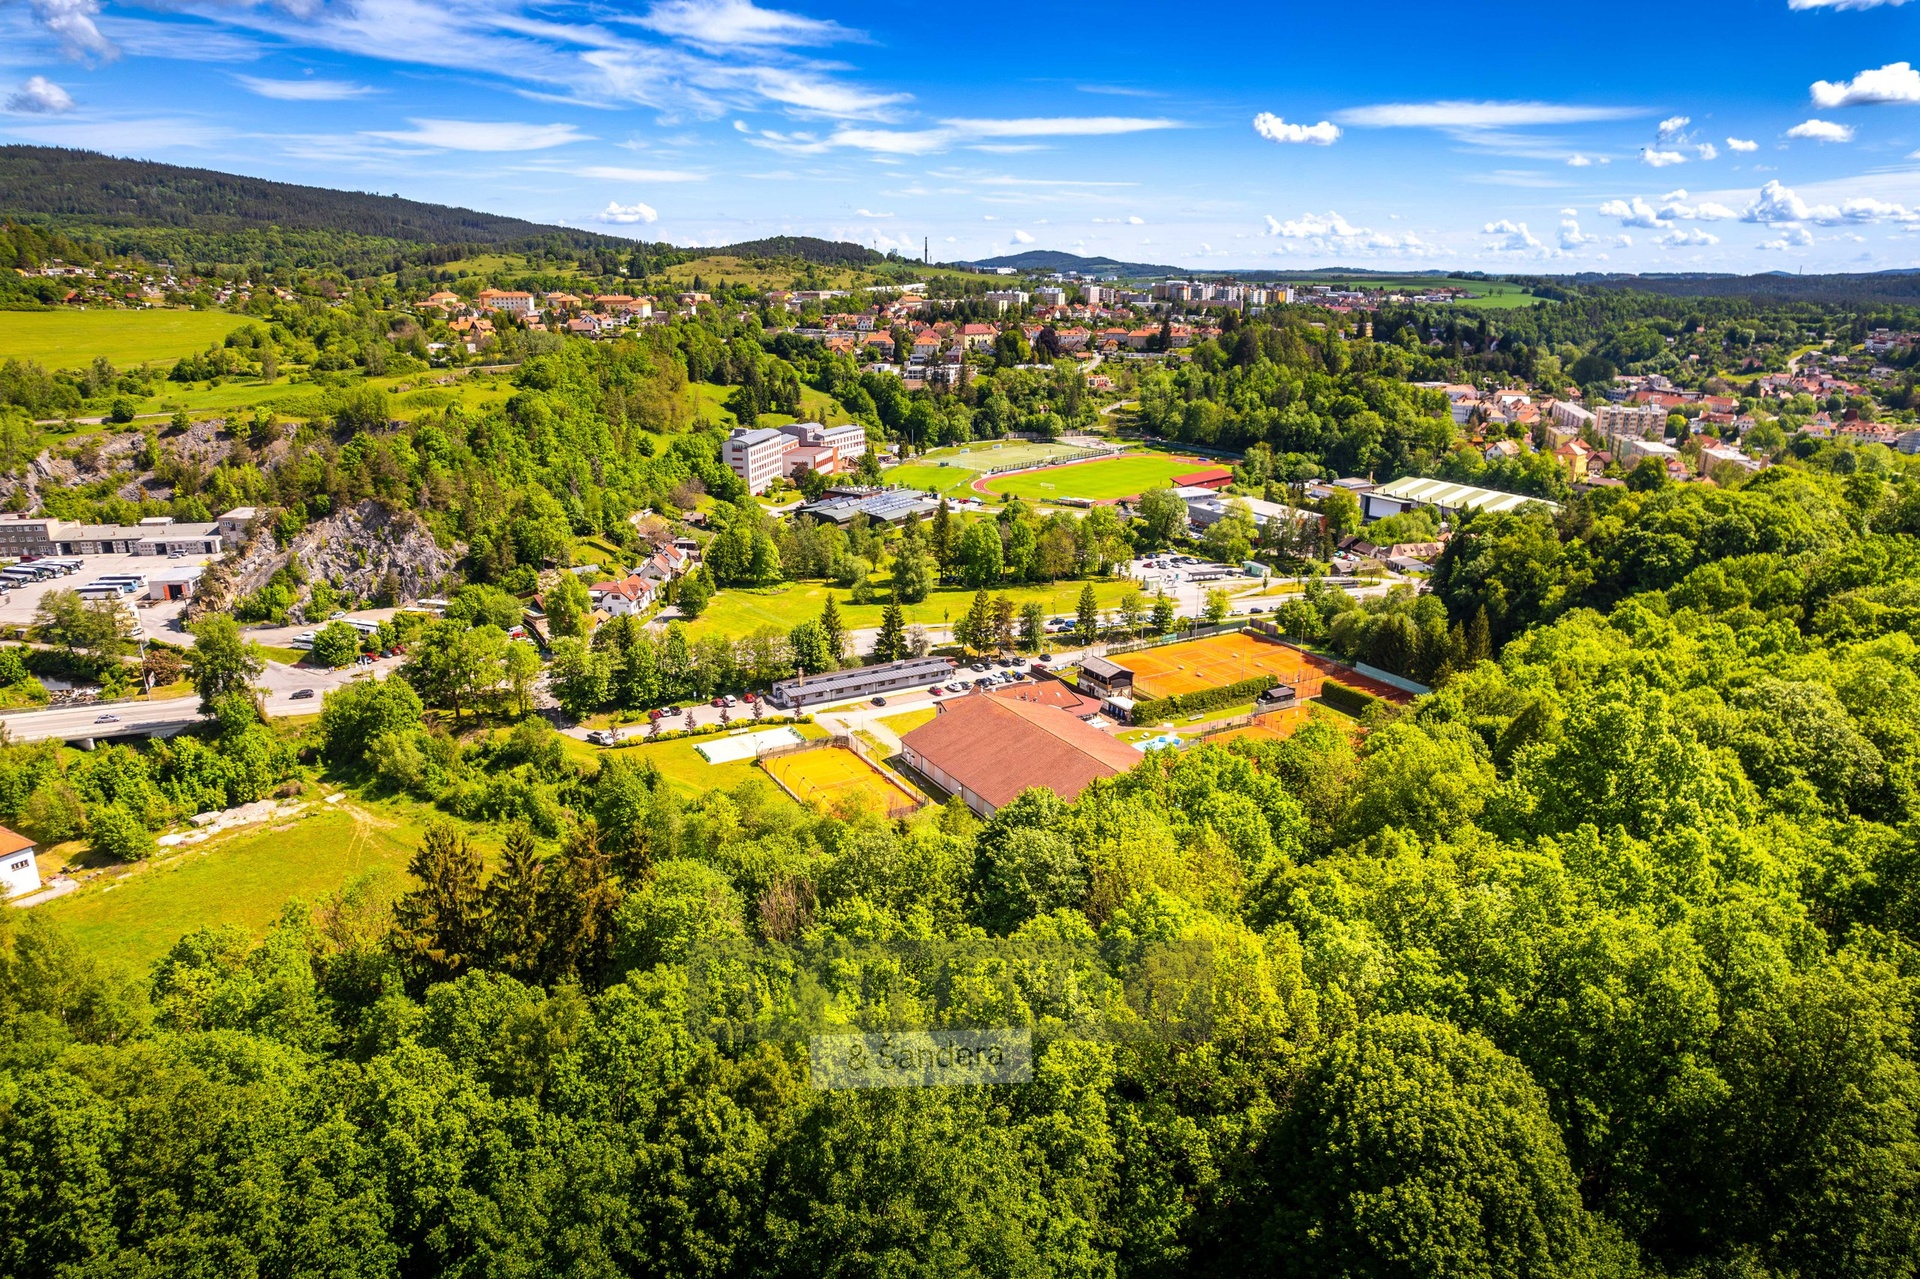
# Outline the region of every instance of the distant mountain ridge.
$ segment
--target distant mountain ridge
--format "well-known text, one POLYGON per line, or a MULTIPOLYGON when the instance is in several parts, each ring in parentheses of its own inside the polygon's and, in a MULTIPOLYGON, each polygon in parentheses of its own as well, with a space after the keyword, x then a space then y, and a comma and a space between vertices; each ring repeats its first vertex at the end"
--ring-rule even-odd
POLYGON ((865 266, 886 261, 886 255, 861 245, 806 237, 781 236, 724 246, 686 249, 664 244, 650 245, 619 236, 391 196, 288 183, 79 150, 21 145, 0 146, 0 216, 29 221, 49 221, 73 230, 104 232, 167 228, 205 233, 250 234, 267 232, 336 233, 424 246, 514 246, 539 242, 582 250, 626 252, 638 248, 689 258, 704 255, 793 258, 824 265, 865 266))
POLYGON ((1112 274, 1129 277, 1174 276, 1189 274, 1189 269, 1174 266, 1122 261, 1108 257, 1085 257, 1057 250, 1029 250, 1020 253, 964 262, 955 264, 991 270, 1009 267, 1017 271, 1075 271, 1085 274, 1112 274))

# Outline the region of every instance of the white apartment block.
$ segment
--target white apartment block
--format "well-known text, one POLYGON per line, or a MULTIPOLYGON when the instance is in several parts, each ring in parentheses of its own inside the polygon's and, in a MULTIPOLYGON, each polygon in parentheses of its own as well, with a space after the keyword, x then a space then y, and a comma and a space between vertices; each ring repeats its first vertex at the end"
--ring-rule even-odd
POLYGON ((723 459, 726 465, 745 482, 750 492, 757 495, 764 492, 774 479, 782 476, 785 471, 784 455, 802 442, 797 437, 772 428, 737 428, 723 444, 723 459))
POLYGON ((851 469, 867 451, 867 438, 863 427, 852 423, 826 427, 820 423, 802 422, 780 428, 781 432, 790 436, 801 446, 830 448, 833 452, 833 472, 844 472, 851 469))

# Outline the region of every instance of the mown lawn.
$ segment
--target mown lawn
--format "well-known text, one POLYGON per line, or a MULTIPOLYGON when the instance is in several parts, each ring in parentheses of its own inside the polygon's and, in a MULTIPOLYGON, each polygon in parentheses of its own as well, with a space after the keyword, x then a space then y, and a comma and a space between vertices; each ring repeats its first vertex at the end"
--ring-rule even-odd
POLYGON ((162 309, 142 310, 93 310, 61 309, 43 312, 0 312, 0 359, 11 357, 34 360, 49 369, 74 369, 86 366, 102 354, 118 367, 136 366, 149 361, 167 364, 180 357, 198 352, 250 321, 244 317, 221 312, 162 309))
POLYGON ((981 472, 961 466, 943 466, 916 462, 893 467, 883 471, 883 478, 887 483, 905 486, 920 491, 931 490, 942 496, 953 497, 978 496, 971 493, 970 486, 981 472))
POLYGON ((143 970, 186 933, 200 927, 236 923, 258 932, 269 926, 292 897, 314 900, 367 872, 383 868, 402 875, 425 830, 426 812, 417 805, 365 802, 350 798, 335 806, 316 802, 281 830, 262 824, 211 839, 208 843, 161 850, 161 855, 124 878, 94 883, 40 908, 67 925, 87 950, 133 971, 143 970))
MULTIPOLYGON (((688 626, 694 636, 716 633, 740 637, 768 624, 785 630, 804 620, 817 619, 829 594, 835 596, 845 625, 852 629, 879 627, 885 606, 885 586, 880 585, 881 601, 870 605, 851 604, 848 591, 819 582, 797 582, 769 588, 731 588, 717 593, 704 613, 688 626)), ((959 620, 971 605, 975 592, 964 588, 945 588, 932 591, 925 601, 902 608, 909 624, 939 626, 959 620)), ((1053 586, 1010 586, 1003 589, 1019 607, 1037 600, 1051 616, 1074 613, 1084 582, 1063 581, 1053 586)), ((1136 589, 1132 581, 1117 579, 1094 582, 1096 597, 1102 609, 1114 607, 1125 592, 1136 589)))
POLYGON ((1160 454, 1138 454, 989 479, 986 487, 993 493, 1007 493, 1035 503, 1067 498, 1102 500, 1136 495, 1168 483, 1172 477, 1202 469, 1215 463, 1160 454))

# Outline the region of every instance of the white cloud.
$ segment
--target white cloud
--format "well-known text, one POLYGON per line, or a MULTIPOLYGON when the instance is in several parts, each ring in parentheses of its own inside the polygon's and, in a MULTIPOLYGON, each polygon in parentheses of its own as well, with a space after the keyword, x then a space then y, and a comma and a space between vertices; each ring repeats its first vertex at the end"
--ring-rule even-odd
POLYGON ((417 118, 407 121, 414 127, 408 131, 366 131, 364 136, 446 150, 478 152, 505 152, 539 150, 590 140, 571 124, 538 125, 509 122, 480 122, 417 118))
POLYGON ((1002 119, 949 119, 941 123, 966 135, 977 137, 1105 136, 1169 129, 1183 127, 1178 121, 1161 118, 1110 117, 1057 117, 1002 119))
POLYGON ((1583 234, 1579 226, 1574 210, 1561 210, 1563 216, 1559 224, 1558 238, 1561 249, 1570 252, 1597 241, 1600 237, 1583 234))
POLYGON ((1887 64, 1876 70, 1863 70, 1850 81, 1831 82, 1823 80, 1814 82, 1810 90, 1812 100, 1818 107, 1831 108, 1868 104, 1920 102, 1920 74, 1906 61, 1887 64))
POLYGON ((1660 168, 1686 163, 1687 157, 1680 152, 1668 150, 1664 151, 1647 148, 1641 152, 1642 161, 1651 167, 1660 168))
POLYGON ((1566 162, 1569 166, 1578 167, 1589 167, 1594 163, 1591 159, 1583 154, 1576 153, 1568 157, 1566 162))
POLYGON ((1330 145, 1340 137, 1341 130, 1331 122, 1325 120, 1313 125, 1290 123, 1275 115, 1263 112, 1255 116, 1252 122, 1255 132, 1267 140, 1278 143, 1330 145))
POLYGON ((1621 119, 1641 114, 1638 108, 1582 106, 1531 101, 1454 101, 1378 104, 1349 109, 1340 113, 1342 123, 1365 127, 1396 127, 1474 129, 1579 123, 1621 119))
POLYGON ((1896 7, 1905 3, 1907 0, 1788 0, 1788 7, 1792 10, 1809 10, 1827 8, 1842 10, 1862 10, 1874 8, 1884 5, 1896 7))
POLYGON ((1680 133, 1691 123, 1691 118, 1683 115, 1677 115, 1660 121, 1657 127, 1657 132, 1660 137, 1665 138, 1680 133))
POLYGON ((1698 228, 1679 228, 1655 238, 1654 243, 1668 248, 1709 246, 1719 243, 1719 237, 1698 228))
POLYGON ((375 92, 371 88, 350 82, 318 79, 279 80, 240 75, 235 78, 252 93, 272 99, 290 101, 339 101, 363 96, 375 92))
POLYGON ((1603 203, 1597 210, 1602 216, 1618 218, 1624 227, 1638 227, 1650 229, 1660 229, 1671 225, 1670 221, 1662 217, 1661 213, 1639 196, 1635 196, 1630 202, 1618 199, 1603 203))
POLYGON ((891 109, 909 100, 911 95, 903 93, 878 93, 777 68, 762 67, 751 70, 754 87, 769 100, 795 108, 800 113, 836 119, 886 118, 891 109))
POLYGON ((1324 215, 1311 213, 1283 222, 1270 215, 1265 215, 1266 235, 1282 241, 1279 251, 1302 249, 1339 253, 1387 253, 1403 256, 1425 256, 1437 251, 1411 233, 1398 236, 1351 224, 1340 214, 1331 211, 1324 215))
POLYGON ((1730 136, 1725 139, 1727 147, 1732 151, 1739 153, 1748 153, 1757 151, 1759 143, 1755 140, 1748 140, 1738 139, 1730 136))
POLYGON ((670 0, 653 6, 644 17, 635 20, 639 25, 666 35, 716 50, 743 47, 777 47, 822 45, 863 38, 859 34, 830 21, 756 7, 750 0, 670 0))
POLYGON ((1494 252, 1509 253, 1542 253, 1548 256, 1556 256, 1559 251, 1549 247, 1532 234, 1524 222, 1516 223, 1506 218, 1485 224, 1483 234, 1495 238, 1489 248, 1494 252))
POLYGON ((855 211, 859 216, 877 219, 889 219, 895 216, 892 212, 873 212, 862 208, 855 211))
POLYGON ((1815 118, 1811 118, 1787 130, 1786 136, 1798 139, 1811 139, 1822 143, 1831 142, 1847 142, 1853 140, 1854 132, 1852 127, 1815 118))
POLYGON ((1018 244, 1032 244, 1034 241, 1034 236, 1023 230, 1016 230, 1012 233, 1011 242, 1018 244))
POLYGON ((41 76, 35 75, 24 82, 20 89, 6 99, 5 107, 10 112, 33 114, 61 114, 74 110, 75 102, 65 89, 41 76))
POLYGON ((1769 180, 1760 190, 1741 216, 1743 221, 1765 224, 1780 224, 1804 221, 1821 215, 1838 216, 1838 211, 1832 206, 1809 207, 1793 190, 1786 188, 1777 180, 1769 180))
POLYGON ((1717 158, 1718 152, 1712 143, 1699 143, 1695 148, 1699 159, 1703 161, 1710 161, 1717 158))
POLYGON ((1126 220, 1129 225, 1139 226, 1145 224, 1144 219, 1136 215, 1130 215, 1126 220))
POLYGON ((699 172, 592 165, 569 170, 577 176, 616 181, 643 183, 677 183, 705 181, 708 176, 699 172))
POLYGON ((1777 239, 1761 242, 1760 248, 1768 250, 1786 250, 1792 248, 1810 247, 1814 242, 1813 235, 1803 227, 1795 224, 1788 224, 1777 228, 1780 233, 1777 239))
POLYGON ((606 209, 594 216, 594 220, 606 223, 623 224, 645 223, 650 224, 656 222, 658 216, 655 209, 643 203, 638 202, 624 206, 611 201, 606 209))
POLYGON ((1920 210, 1913 210, 1901 205, 1872 198, 1861 197, 1847 200, 1840 207, 1839 220, 1856 223, 1888 221, 1909 224, 1920 223, 1920 210))
POLYGON ((99 0, 29 0, 33 15, 45 28, 59 39, 63 50, 69 57, 82 61, 114 59, 120 51, 109 38, 101 32, 95 21, 101 10, 99 0))

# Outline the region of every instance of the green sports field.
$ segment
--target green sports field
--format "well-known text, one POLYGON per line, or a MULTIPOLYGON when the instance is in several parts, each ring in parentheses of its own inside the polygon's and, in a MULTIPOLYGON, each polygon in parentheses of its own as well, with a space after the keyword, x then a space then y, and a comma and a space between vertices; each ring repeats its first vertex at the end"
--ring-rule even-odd
POLYGON ((999 477, 989 480, 985 486, 994 494, 1007 493, 1035 503, 1068 498, 1103 500, 1136 495, 1165 484, 1173 477, 1215 465, 1199 459, 1160 454, 1133 454, 1120 457, 999 477))
POLYGON ((142 310, 58 310, 42 312, 0 312, 0 359, 15 357, 32 360, 50 369, 83 368, 102 354, 117 366, 136 366, 149 361, 167 364, 180 357, 199 352, 249 321, 244 317, 221 312, 162 309, 142 310))

